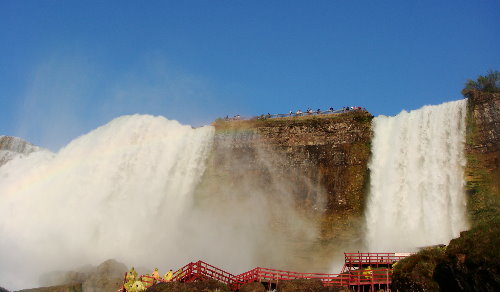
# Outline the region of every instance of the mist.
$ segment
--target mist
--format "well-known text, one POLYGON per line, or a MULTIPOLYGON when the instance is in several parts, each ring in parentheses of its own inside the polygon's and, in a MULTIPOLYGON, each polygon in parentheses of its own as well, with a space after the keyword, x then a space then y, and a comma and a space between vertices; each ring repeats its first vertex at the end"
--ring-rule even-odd
POLYGON ((0 211, 7 220, 0 222, 0 256, 2 260, 0 283, 10 289, 38 287, 40 276, 51 271, 72 270, 86 264, 95 265, 112 258, 129 266, 158 267, 162 271, 178 268, 191 261, 201 259, 234 273, 239 273, 259 265, 276 268, 307 269, 308 248, 318 240, 314 214, 298 210, 297 205, 307 201, 302 207, 321 210, 322 193, 304 179, 296 179, 280 170, 280 157, 265 147, 253 146, 252 158, 253 174, 247 156, 223 151, 224 157, 217 156, 218 147, 214 147, 214 128, 209 126, 195 129, 161 117, 134 115, 120 117, 72 141, 57 153, 41 150, 22 158, 12 160, 0 167, 0 211), (241 170, 228 176, 223 167, 241 170), (214 167, 214 158, 220 167, 214 167), (228 163, 219 164, 221 158, 228 163))
MULTIPOLYGON (((139 55, 123 64, 112 66, 103 61, 97 52, 90 52, 78 47, 64 47, 54 49, 52 54, 45 55, 26 77, 25 86, 18 96, 9 97, 16 101, 16 109, 12 120, 3 134, 21 137, 34 144, 55 152, 78 136, 82 135, 115 118, 123 115, 138 114, 162 115, 196 127, 210 124, 218 116, 226 115, 215 100, 217 89, 213 82, 199 75, 193 74, 177 66, 165 55, 158 53, 150 53, 139 55)), ((230 103, 224 107, 231 107, 230 103)))

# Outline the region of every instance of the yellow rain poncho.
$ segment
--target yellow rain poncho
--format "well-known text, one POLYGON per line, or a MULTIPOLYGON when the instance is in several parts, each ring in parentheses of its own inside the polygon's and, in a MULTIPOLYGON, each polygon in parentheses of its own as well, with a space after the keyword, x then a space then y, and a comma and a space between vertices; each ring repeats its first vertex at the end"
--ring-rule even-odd
POLYGON ((170 270, 165 274, 163 279, 168 282, 170 282, 172 279, 173 278, 173 274, 172 270, 170 270))

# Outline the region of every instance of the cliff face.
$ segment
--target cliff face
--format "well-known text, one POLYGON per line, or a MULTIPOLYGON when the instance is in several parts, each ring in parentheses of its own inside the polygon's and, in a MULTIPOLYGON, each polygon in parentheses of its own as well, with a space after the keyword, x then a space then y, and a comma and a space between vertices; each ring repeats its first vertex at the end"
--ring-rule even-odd
POLYGON ((498 216, 500 209, 500 174, 499 168, 500 162, 499 158, 500 150, 500 93, 488 93, 477 91, 472 91, 468 95, 467 139, 466 146, 467 163, 466 172, 466 187, 468 194, 468 207, 473 226, 485 221, 488 221, 498 216))
POLYGON ((0 166, 4 164, 10 160, 18 156, 22 155, 26 155, 35 151, 38 151, 40 148, 29 143, 19 138, 10 136, 0 136, 0 166))
POLYGON ((269 171, 271 167, 275 174, 284 179, 304 211, 317 219, 321 227, 321 239, 324 243, 335 241, 336 246, 360 241, 360 227, 363 212, 365 187, 368 182, 368 170, 367 165, 370 153, 371 127, 372 115, 364 110, 340 114, 241 121, 217 121, 214 125, 216 129, 214 151, 206 172, 216 176, 228 178, 228 182, 242 180, 249 172, 255 174, 262 187, 276 180, 269 171))

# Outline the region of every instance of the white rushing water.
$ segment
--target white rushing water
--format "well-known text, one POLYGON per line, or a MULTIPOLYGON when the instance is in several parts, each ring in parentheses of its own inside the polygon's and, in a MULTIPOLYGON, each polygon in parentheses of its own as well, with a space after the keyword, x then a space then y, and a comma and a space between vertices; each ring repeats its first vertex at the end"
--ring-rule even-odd
POLYGON ((434 106, 426 106, 418 110, 408 112, 404 111, 394 117, 378 116, 373 121, 374 138, 372 142, 372 157, 369 165, 371 176, 370 190, 366 214, 367 233, 365 241, 370 252, 412 251, 417 247, 446 243, 467 228, 463 173, 465 162, 464 152, 465 130, 466 99, 434 106))
MULTIPOLYGON (((183 243, 176 241, 182 229, 181 214, 191 202, 193 190, 205 169, 205 159, 213 141, 213 127, 206 127, 195 129, 161 117, 135 115, 121 117, 73 141, 56 154, 43 150, 15 159, 0 167, 0 260, 0 285, 11 289, 36 287, 39 274, 53 270, 69 268, 88 263, 97 264, 109 258, 114 258, 139 265, 156 264, 161 257, 170 254, 183 254, 175 247, 183 243)), ((178 261, 186 261, 182 256, 178 256, 178 261)))

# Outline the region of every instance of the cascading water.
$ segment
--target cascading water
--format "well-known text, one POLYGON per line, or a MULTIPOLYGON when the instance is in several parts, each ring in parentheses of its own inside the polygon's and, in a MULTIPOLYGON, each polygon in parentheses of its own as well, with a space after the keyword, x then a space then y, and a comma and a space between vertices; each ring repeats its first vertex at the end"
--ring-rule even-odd
POLYGON ((121 117, 73 141, 56 154, 45 150, 39 150, 25 156, 16 154, 12 160, 0 166, 0 252, 0 285, 12 289, 17 289, 62 284, 50 271, 79 271, 82 265, 89 264, 95 265, 112 258, 146 272, 156 266, 162 271, 179 268, 191 261, 203 260, 236 273, 240 273, 260 265, 291 268, 304 265, 301 255, 313 244, 317 234, 317 227, 312 219, 295 210, 296 199, 304 192, 320 196, 321 192, 305 178, 284 176, 276 167, 283 164, 279 156, 267 147, 262 147, 256 138, 244 139, 237 132, 220 134, 216 140, 213 126, 195 129, 161 117, 135 115, 121 117), (43 278, 48 280, 38 281, 38 277, 48 272, 43 278), (222 145, 213 147, 215 141, 222 145))
POLYGON ((404 111, 394 117, 379 116, 373 120, 374 137, 372 143, 372 158, 369 165, 371 176, 370 190, 366 216, 367 233, 365 241, 370 252, 405 251, 413 250, 417 247, 446 243, 468 227, 465 212, 466 201, 464 191, 463 171, 465 164, 464 150, 465 132, 466 99, 434 106, 426 106, 421 109, 409 112, 404 111))
POLYGON ((190 203, 192 193, 205 168, 205 160, 213 141, 213 127, 206 127, 195 129, 161 117, 135 115, 121 117, 75 140, 56 154, 42 150, 23 158, 15 159, 0 167, 0 235, 0 257, 2 264, 0 271, 0 284, 6 287, 19 288, 36 287, 39 274, 53 270, 69 268, 88 263, 97 264, 109 258, 115 258, 139 265, 157 264, 163 254, 173 253, 179 263, 167 262, 174 267, 187 259, 175 247, 182 229, 181 214, 190 203))

